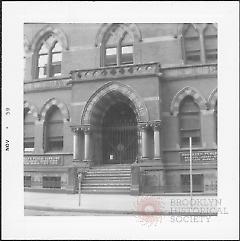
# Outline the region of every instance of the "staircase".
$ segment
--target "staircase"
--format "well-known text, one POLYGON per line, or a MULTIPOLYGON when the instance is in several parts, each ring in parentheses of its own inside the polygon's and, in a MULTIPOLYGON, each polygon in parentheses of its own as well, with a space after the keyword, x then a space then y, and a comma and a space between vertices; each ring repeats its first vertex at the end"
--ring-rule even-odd
POLYGON ((88 170, 83 179, 81 187, 82 193, 109 193, 128 194, 130 193, 131 179, 131 166, 129 165, 125 165, 118 164, 114 165, 108 165, 93 167, 88 170))

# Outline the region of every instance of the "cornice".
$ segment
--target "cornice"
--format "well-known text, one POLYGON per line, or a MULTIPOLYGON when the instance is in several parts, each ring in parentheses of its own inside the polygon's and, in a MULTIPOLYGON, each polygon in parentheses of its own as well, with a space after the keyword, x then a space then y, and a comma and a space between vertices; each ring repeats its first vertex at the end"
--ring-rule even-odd
POLYGON ((161 68, 162 75, 162 79, 167 80, 174 80, 190 78, 200 78, 204 76, 205 77, 217 77, 217 64, 213 63, 215 64, 211 64, 191 65, 175 66, 171 67, 161 68))
POLYGON ((145 64, 140 64, 106 67, 92 69, 76 70, 71 71, 69 77, 51 78, 41 80, 37 80, 29 82, 24 82, 24 92, 29 92, 59 89, 70 89, 73 83, 89 81, 102 80, 110 80, 128 78, 154 76, 159 77, 163 80, 174 80, 194 78, 209 77, 217 77, 217 64, 186 65, 167 67, 160 67, 160 63, 149 63, 145 64))
POLYGON ((67 78, 60 78, 62 79, 51 78, 39 81, 27 82, 24 83, 24 92, 30 92, 47 90, 52 89, 50 90, 58 89, 62 89, 71 88, 71 85, 69 85, 69 81, 70 81, 69 77, 67 78))
POLYGON ((202 76, 207 77, 217 77, 217 64, 203 64, 199 65, 186 65, 174 67, 161 68, 162 76, 162 78, 166 80, 170 80, 192 78, 201 78, 202 76))

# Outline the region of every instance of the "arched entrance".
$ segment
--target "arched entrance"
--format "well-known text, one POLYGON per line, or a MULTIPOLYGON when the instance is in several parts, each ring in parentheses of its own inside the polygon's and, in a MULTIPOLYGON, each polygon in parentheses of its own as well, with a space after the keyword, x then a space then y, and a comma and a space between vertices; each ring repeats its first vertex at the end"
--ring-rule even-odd
POLYGON ((84 132, 84 143, 85 148, 84 151, 85 155, 84 159, 93 161, 94 165, 111 164, 129 164, 135 162, 137 155, 140 155, 139 147, 140 135, 137 128, 139 123, 147 122, 149 118, 146 106, 140 97, 128 86, 118 82, 109 82, 96 91, 89 99, 83 111, 81 121, 81 127, 87 127, 88 131, 84 132))
POLYGON ((102 132, 103 148, 102 146, 103 154, 103 164, 123 164, 132 163, 136 160, 138 144, 137 131, 137 121, 136 116, 130 106, 122 102, 118 102, 110 107, 106 112, 103 118, 102 128, 102 132))

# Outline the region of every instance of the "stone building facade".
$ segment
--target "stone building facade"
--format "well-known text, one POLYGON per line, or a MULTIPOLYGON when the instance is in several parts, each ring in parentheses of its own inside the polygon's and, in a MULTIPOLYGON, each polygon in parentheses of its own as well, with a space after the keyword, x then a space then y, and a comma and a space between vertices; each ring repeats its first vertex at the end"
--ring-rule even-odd
POLYGON ((133 23, 111 24, 38 24, 24 24, 25 73, 24 78, 24 180, 25 190, 76 192, 79 172, 84 172, 83 185, 85 192, 121 192, 137 195, 147 193, 189 193, 189 137, 192 137, 193 161, 193 191, 202 194, 216 194, 217 190, 217 27, 215 23, 197 24, 157 24, 133 23))

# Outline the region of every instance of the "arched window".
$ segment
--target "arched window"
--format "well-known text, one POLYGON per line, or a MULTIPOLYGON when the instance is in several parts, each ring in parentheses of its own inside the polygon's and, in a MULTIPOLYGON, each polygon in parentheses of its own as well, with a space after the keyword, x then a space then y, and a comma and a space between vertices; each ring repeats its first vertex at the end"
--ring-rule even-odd
POLYGON ((200 113, 199 107, 194 101, 193 97, 189 96, 186 96, 182 101, 180 105, 179 114, 179 120, 180 140, 180 146, 183 147, 188 147, 189 145, 189 137, 192 137, 192 145, 195 146, 199 146, 201 142, 200 127, 200 118, 199 111, 200 113))
POLYGON ((63 120, 62 115, 60 109, 56 106, 52 106, 47 113, 45 121, 45 133, 44 131, 45 137, 45 151, 48 152, 58 152, 62 151, 63 147, 63 120))
POLYGON ((199 34, 197 30, 193 25, 194 24, 186 24, 184 25, 183 38, 185 57, 185 62, 188 63, 193 63, 200 62, 201 60, 201 50, 200 43, 199 34))
POLYGON ((61 70, 62 52, 62 48, 58 41, 56 40, 54 36, 50 34, 40 42, 38 51, 37 52, 37 65, 36 78, 44 78, 57 76, 61 75, 61 70))
POLYGON ((120 63, 123 64, 132 64, 133 62, 133 40, 130 35, 129 33, 125 32, 124 36, 123 37, 121 41, 120 39, 120 63))
POLYGON ((102 65, 105 66, 114 66, 128 64, 133 64, 133 36, 120 25, 118 24, 114 24, 110 30, 106 33, 104 37, 103 48, 103 52, 102 65))
POLYGON ((217 127, 218 123, 218 119, 217 106, 217 100, 216 102, 214 110, 214 114, 215 126, 215 140, 217 145, 217 137, 218 139, 217 133, 218 125, 217 127))
POLYGON ((24 151, 27 152, 31 151, 30 152, 34 151, 34 124, 35 120, 33 116, 28 108, 25 108, 24 111, 24 151))
POLYGON ((204 31, 204 43, 205 49, 206 61, 209 62, 216 62, 217 60, 217 29, 212 25, 214 24, 207 24, 207 26, 204 31))

